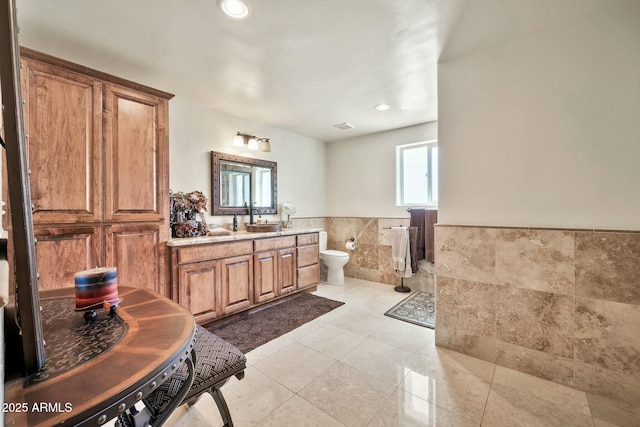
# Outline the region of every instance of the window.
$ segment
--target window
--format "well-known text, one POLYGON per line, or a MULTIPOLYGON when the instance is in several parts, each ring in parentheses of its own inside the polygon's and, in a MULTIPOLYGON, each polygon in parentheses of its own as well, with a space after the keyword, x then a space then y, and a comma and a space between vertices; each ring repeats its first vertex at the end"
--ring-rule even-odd
POLYGON ((397 168, 397 205, 402 206, 413 206, 436 205, 438 200, 438 152, 437 141, 429 141, 412 144, 397 146, 396 150, 397 168))

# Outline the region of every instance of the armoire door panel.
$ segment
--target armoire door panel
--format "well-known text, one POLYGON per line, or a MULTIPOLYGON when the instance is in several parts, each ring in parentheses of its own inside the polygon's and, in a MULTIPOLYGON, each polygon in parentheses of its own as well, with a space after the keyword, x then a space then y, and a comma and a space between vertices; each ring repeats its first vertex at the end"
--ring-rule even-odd
POLYGON ((39 223, 58 223, 99 222, 102 216, 101 168, 102 142, 102 82, 35 61, 23 60, 23 96, 26 101, 25 113, 32 202, 34 206, 33 219, 39 223))
POLYGON ((96 267, 102 265, 102 232, 100 227, 83 227, 81 228, 53 228, 35 229, 34 234, 36 241, 36 260, 39 277, 38 284, 40 290, 54 289, 75 286, 74 276, 76 272, 96 267))
POLYGON ((105 266, 116 267, 119 285, 123 285, 148 288, 165 295, 164 282, 161 272, 165 264, 162 248, 160 244, 160 225, 116 225, 106 226, 105 231, 106 250, 105 255, 105 266))
POLYGON ((105 142, 105 218, 109 221, 157 221, 165 217, 164 206, 168 203, 165 184, 168 167, 165 120, 167 105, 166 100, 111 84, 105 84, 105 123, 104 128, 105 142))

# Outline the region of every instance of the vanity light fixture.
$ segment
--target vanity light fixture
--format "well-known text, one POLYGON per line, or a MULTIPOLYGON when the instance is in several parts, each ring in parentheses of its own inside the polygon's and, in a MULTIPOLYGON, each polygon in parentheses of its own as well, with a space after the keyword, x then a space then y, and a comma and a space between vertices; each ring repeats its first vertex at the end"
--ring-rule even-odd
POLYGON ((219 5, 220 9, 228 16, 235 19, 242 19, 246 18, 249 14, 249 9, 247 5, 243 1, 239 0, 220 0, 219 5))
POLYGON ((237 147, 241 147, 246 146, 247 149, 252 150, 260 150, 264 152, 271 152, 271 146, 269 138, 260 138, 253 135, 244 134, 238 131, 234 137, 232 143, 233 146, 237 147))
POLYGON ((385 111, 390 109, 392 107, 388 104, 383 103, 381 104, 377 104, 375 107, 376 110, 381 111, 385 111))

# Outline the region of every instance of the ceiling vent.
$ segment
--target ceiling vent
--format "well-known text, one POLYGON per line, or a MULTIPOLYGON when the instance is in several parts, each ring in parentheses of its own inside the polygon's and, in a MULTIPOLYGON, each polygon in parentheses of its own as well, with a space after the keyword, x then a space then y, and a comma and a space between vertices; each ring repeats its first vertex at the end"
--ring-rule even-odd
POLYGON ((333 126, 339 129, 344 130, 352 129, 354 126, 349 123, 345 122, 344 123, 336 124, 333 126))

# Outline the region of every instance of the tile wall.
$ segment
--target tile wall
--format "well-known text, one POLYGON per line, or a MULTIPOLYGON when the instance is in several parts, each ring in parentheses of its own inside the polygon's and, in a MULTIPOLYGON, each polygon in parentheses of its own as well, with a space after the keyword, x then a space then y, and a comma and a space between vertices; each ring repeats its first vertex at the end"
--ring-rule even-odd
POLYGON ((640 407, 640 232, 477 227, 438 225, 436 229, 435 261, 436 283, 436 345, 451 349, 594 394, 604 396, 640 407))
MULTIPOLYGON (((357 245, 356 250, 350 253, 350 259, 345 268, 345 275, 351 277, 379 282, 395 286, 401 285, 401 280, 392 268, 390 226, 409 226, 409 218, 374 218, 352 217, 327 217, 325 221, 325 229, 328 235, 328 249, 345 250, 345 241, 353 236, 357 245)), ((418 270, 412 278, 405 279, 405 285, 414 290, 434 291, 434 264, 421 260, 418 265, 418 270)))
MULTIPOLYGON (((354 236, 357 247, 355 251, 349 252, 350 258, 344 270, 346 276, 398 286, 402 283, 392 268, 390 233, 390 226, 409 225, 409 218, 373 218, 351 217, 328 217, 324 218, 295 218, 292 225, 297 228, 310 227, 324 228, 327 232, 328 240, 328 249, 346 251, 345 246, 346 240, 354 236)), ((434 291, 434 264, 421 260, 418 266, 418 272, 411 278, 405 279, 405 285, 414 290, 434 291)))

